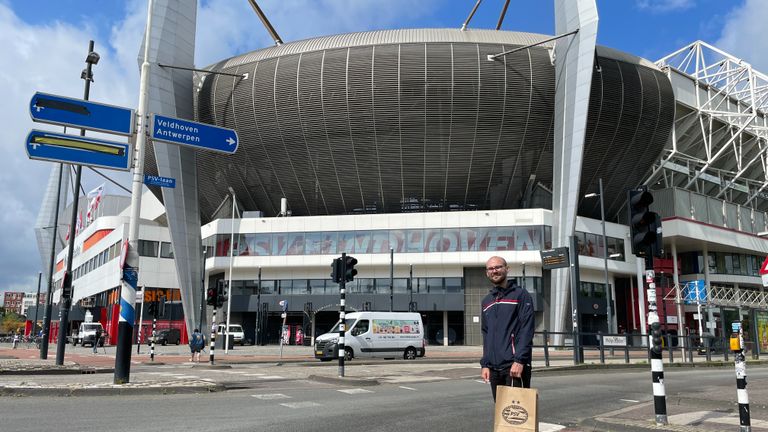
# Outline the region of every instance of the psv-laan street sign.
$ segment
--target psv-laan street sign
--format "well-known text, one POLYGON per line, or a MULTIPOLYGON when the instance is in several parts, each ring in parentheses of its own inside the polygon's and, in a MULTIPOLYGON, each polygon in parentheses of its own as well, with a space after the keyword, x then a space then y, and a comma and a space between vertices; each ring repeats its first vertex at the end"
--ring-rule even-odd
POLYGON ((25 147, 29 158, 32 159, 98 167, 119 170, 130 170, 130 153, 128 144, 85 137, 61 134, 37 130, 32 130, 27 137, 25 147))
POLYGON ((152 114, 150 123, 152 128, 151 139, 169 143, 194 147, 229 154, 235 154, 239 143, 238 136, 235 130, 187 120, 164 116, 157 114, 152 114))
POLYGON ((86 129, 128 136, 133 134, 135 122, 135 112, 131 109, 110 105, 38 92, 33 95, 30 104, 30 115, 33 121, 38 122, 86 129))

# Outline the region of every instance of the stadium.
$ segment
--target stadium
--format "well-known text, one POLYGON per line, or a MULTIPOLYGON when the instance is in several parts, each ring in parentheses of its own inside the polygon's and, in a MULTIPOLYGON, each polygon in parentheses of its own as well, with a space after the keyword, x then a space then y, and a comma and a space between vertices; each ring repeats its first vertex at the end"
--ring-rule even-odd
MULTIPOLYGON (((483 263, 494 254, 507 258, 512 276, 534 295, 537 331, 570 332, 574 322, 586 333, 645 332, 646 303, 642 262, 632 254, 627 223, 627 190, 648 186, 664 222, 663 258, 655 260, 661 322, 669 333, 708 332, 720 335, 732 319, 768 320, 761 308, 768 307, 758 271, 768 247, 762 235, 767 234, 765 76, 744 61, 698 41, 656 62, 595 44, 597 12, 564 1, 555 16, 557 36, 481 29, 405 29, 342 34, 284 43, 225 59, 196 72, 153 66, 151 110, 238 130, 240 145, 235 155, 223 155, 156 143, 145 154, 146 173, 178 179, 176 190, 150 188, 165 206, 187 329, 196 327, 205 285, 229 284, 228 320, 242 324, 247 337, 260 342, 275 342, 281 333, 281 300, 287 300, 286 324, 309 335, 330 327, 338 317, 339 289, 329 278, 331 261, 343 252, 357 257, 359 274, 347 288, 347 307, 359 310, 421 311, 430 344, 480 344, 479 302, 489 288, 483 263), (579 277, 574 283, 567 269, 543 270, 540 251, 566 245, 578 251, 579 277), (575 301, 567 292, 577 282, 575 301)), ((172 21, 183 16, 181 5, 157 16, 161 28, 155 64, 193 65, 194 19, 172 21)))

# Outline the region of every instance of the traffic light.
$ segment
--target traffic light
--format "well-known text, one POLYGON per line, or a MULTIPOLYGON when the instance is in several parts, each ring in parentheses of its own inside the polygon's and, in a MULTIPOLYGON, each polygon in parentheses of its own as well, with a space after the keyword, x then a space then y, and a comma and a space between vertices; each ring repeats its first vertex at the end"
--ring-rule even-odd
POLYGON ((339 257, 333 260, 331 265, 332 271, 330 275, 331 279, 334 283, 340 283, 343 271, 342 266, 343 262, 339 257))
POLYGON ((151 317, 157 317, 157 301, 153 301, 148 303, 148 311, 151 317))
POLYGON ((344 280, 347 282, 351 282, 357 274, 358 272, 354 267, 358 262, 358 260, 351 256, 345 256, 344 267, 344 280))
POLYGON ((218 293, 217 287, 209 286, 206 293, 206 304, 210 306, 215 306, 218 293))
POLYGON ((663 348, 663 340, 661 327, 660 323, 656 322, 650 325, 651 329, 650 331, 651 343, 651 348, 655 353, 660 354, 663 348))
POLYGON ((218 308, 222 307, 224 303, 227 299, 227 294, 225 288, 226 283, 227 285, 227 281, 222 280, 218 281, 220 282, 217 286, 216 307, 218 308))
POLYGON ((660 219, 656 213, 650 211, 649 207, 653 200, 653 196, 645 188, 628 191, 629 222, 631 233, 631 240, 632 252, 634 255, 644 257, 661 250, 661 245, 655 246, 657 238, 657 231, 660 233, 661 224, 660 219))

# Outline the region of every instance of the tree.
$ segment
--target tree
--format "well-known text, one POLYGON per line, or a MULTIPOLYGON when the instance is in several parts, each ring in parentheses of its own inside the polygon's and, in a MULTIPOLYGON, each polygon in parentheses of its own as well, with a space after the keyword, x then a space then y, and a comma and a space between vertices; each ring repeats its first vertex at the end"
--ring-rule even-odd
POLYGON ((6 311, 0 317, 0 333, 7 334, 15 331, 19 328, 23 329, 25 325, 25 321, 24 317, 12 311, 6 311))

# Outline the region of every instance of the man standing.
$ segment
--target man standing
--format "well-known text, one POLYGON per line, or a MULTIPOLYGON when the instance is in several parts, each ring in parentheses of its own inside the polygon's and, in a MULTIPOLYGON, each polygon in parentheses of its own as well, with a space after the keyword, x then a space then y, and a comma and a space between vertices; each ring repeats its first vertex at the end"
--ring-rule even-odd
POLYGON ((534 314, 531 296, 526 290, 507 278, 508 265, 504 258, 493 256, 486 263, 486 275, 494 286, 482 301, 482 317, 481 328, 483 339, 483 355, 480 362, 482 367, 481 376, 485 382, 490 382, 494 401, 496 400, 496 387, 502 385, 530 388, 532 347, 534 331, 534 314))

